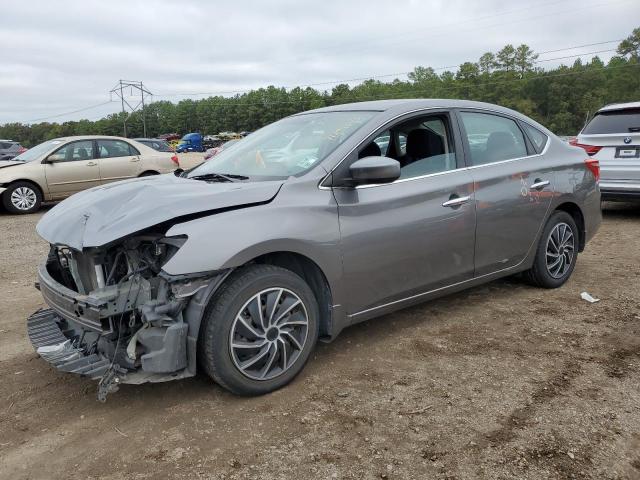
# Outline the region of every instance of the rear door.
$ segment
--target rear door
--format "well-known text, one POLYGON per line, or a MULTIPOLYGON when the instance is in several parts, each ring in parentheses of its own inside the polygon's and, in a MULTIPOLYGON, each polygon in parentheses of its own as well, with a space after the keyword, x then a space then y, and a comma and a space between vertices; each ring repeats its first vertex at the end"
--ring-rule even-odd
POLYGON ((48 190, 53 198, 64 198, 76 192, 96 186, 100 184, 100 168, 95 156, 93 140, 80 140, 68 143, 53 152, 45 159, 44 167, 48 190))
POLYGON ((120 180, 136 177, 141 173, 140 152, 127 142, 122 140, 110 139, 100 139, 96 141, 101 177, 101 183, 104 184, 120 180))
POLYGON ((610 190, 621 191, 627 190, 640 192, 640 108, 632 108, 628 109, 600 112, 591 120, 578 137, 578 142, 596 152, 591 157, 599 161, 601 171, 600 188, 604 191, 610 190))
POLYGON ((524 126, 515 119, 497 113, 473 110, 462 110, 458 112, 464 139, 469 171, 474 180, 477 222, 475 250, 475 276, 478 277, 511 267, 520 263, 532 247, 549 209, 553 193, 553 164, 543 161, 544 156, 540 154, 549 140, 543 133, 534 129, 542 139, 538 150, 523 130, 524 126))

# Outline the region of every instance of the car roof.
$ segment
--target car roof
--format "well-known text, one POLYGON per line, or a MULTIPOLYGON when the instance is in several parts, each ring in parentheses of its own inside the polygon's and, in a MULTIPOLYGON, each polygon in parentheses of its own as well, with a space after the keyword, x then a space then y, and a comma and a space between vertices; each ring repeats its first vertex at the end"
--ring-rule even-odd
POLYGON ((393 99, 389 100, 385 100, 367 101, 343 104, 326 107, 308 111, 302 113, 333 111, 384 111, 400 109, 404 107, 408 109, 419 108, 479 108, 495 110, 510 110, 496 105, 483 102, 465 100, 447 99, 393 99))
POLYGON ((118 140, 126 141, 131 142, 136 142, 137 140, 135 139, 116 136, 102 135, 81 135, 79 136, 74 136, 60 137, 48 140, 47 141, 65 142, 83 140, 97 140, 101 139, 118 140))
POLYGON ((532 125, 548 134, 553 134, 547 128, 530 118, 514 110, 497 105, 484 102, 454 99, 393 99, 391 100, 381 100, 350 103, 325 107, 298 113, 297 115, 303 115, 313 113, 328 112, 351 111, 365 111, 384 112, 388 114, 400 115, 415 110, 434 108, 441 108, 445 109, 458 108, 479 109, 497 113, 501 113, 518 118, 523 121, 532 125))
POLYGON ((636 102, 618 103, 607 105, 597 111, 599 112, 597 113, 604 112, 629 109, 635 109, 640 108, 640 101, 636 102))

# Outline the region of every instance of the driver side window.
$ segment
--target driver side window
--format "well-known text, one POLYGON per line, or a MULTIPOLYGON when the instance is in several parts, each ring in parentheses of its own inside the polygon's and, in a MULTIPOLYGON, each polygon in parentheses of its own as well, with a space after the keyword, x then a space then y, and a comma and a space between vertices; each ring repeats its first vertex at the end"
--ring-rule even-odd
POLYGON ((358 157, 381 155, 398 160, 401 166, 401 179, 411 178, 448 171, 457 168, 454 144, 447 115, 428 115, 406 120, 392 127, 379 135, 372 141, 362 147, 359 151, 358 157))
POLYGON ((93 141, 89 140, 79 141, 71 142, 57 150, 57 151, 53 153, 47 158, 49 161, 60 162, 78 161, 94 159, 93 150, 93 141))

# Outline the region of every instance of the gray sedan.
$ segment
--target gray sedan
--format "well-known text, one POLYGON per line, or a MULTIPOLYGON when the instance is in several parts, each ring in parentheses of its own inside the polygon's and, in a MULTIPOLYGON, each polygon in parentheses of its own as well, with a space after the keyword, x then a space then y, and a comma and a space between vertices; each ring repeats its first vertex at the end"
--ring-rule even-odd
POLYGON ((265 127, 189 172, 136 179, 98 187, 75 195, 50 210, 37 225, 38 233, 51 244, 50 253, 38 270, 38 285, 49 307, 28 319, 29 336, 40 355, 60 369, 99 379, 99 399, 123 383, 157 382, 193 376, 198 366, 219 384, 237 394, 252 395, 266 393, 287 384, 301 371, 318 340, 331 341, 348 325, 517 272, 539 287, 556 288, 568 281, 580 253, 601 223, 598 161, 562 141, 538 123, 512 110, 482 103, 450 100, 390 100, 336 106, 297 114, 265 127))

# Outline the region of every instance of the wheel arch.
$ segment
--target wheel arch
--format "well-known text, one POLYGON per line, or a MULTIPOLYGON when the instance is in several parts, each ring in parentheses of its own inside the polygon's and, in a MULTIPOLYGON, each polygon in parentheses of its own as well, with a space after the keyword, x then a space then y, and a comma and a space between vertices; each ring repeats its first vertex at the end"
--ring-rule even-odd
POLYGON ((578 251, 581 252, 584 250, 586 242, 586 228, 585 223, 584 214, 576 202, 566 201, 556 206, 555 211, 563 211, 569 214, 574 220, 578 228, 579 238, 579 246, 578 251))
POLYGON ((246 263, 249 264, 267 264, 282 267, 295 273, 305 280, 313 292, 317 300, 320 312, 320 337, 330 337, 332 334, 332 294, 330 285, 325 274, 318 264, 310 258, 302 254, 291 251, 275 251, 269 253, 263 254, 246 263))
POLYGON ((5 187, 3 188, 8 188, 13 185, 20 182, 28 183, 32 185, 37 188, 43 199, 45 195, 46 189, 45 189, 37 182, 31 179, 25 178, 19 178, 15 179, 5 183, 5 187))
POLYGON ((148 169, 146 170, 145 170, 138 175, 138 177, 148 176, 155 175, 160 175, 160 172, 152 169, 148 169))

